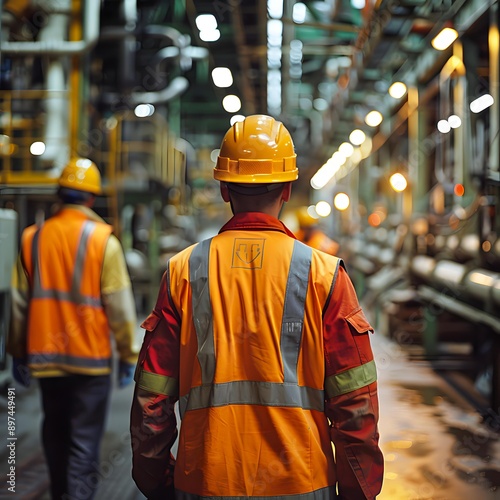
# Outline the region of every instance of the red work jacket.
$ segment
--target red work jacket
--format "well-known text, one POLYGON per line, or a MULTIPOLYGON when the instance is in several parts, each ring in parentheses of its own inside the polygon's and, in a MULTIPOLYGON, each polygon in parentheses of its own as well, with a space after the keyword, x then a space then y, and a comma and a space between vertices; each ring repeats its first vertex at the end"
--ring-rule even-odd
POLYGON ((214 238, 188 248, 171 259, 163 279, 155 309, 142 325, 147 331, 139 358, 131 420, 133 456, 133 478, 146 496, 160 493, 171 478, 170 449, 177 435, 173 406, 178 400, 182 419, 174 480, 176 490, 193 499, 200 497, 247 497, 334 498, 336 487, 342 499, 373 499, 382 488, 383 458, 378 446, 376 372, 369 340, 372 329, 364 316, 351 283, 339 259, 303 245, 276 219, 260 213, 237 214, 214 238))

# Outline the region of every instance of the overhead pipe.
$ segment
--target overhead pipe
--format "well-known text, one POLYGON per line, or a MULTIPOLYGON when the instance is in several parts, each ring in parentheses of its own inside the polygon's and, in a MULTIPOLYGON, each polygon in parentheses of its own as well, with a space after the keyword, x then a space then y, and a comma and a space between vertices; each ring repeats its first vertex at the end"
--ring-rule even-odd
POLYGON ((120 91, 127 94, 134 85, 135 76, 136 54, 136 29, 138 17, 137 4, 137 0, 123 0, 123 14, 125 22, 124 30, 126 35, 120 40, 120 56, 118 69, 119 73, 119 79, 118 83, 120 91))
MULTIPOLYGON (((9 42, 2 40, 0 42, 0 53, 5 54, 23 55, 24 54, 71 55, 77 55, 89 52, 96 44, 98 40, 99 34, 101 0, 86 0, 84 10, 85 27, 84 28, 84 39, 76 41, 63 41, 50 39, 31 42, 9 42)), ((61 3, 56 1, 53 3, 57 6, 61 3)), ((48 6, 53 2, 47 2, 48 6)))

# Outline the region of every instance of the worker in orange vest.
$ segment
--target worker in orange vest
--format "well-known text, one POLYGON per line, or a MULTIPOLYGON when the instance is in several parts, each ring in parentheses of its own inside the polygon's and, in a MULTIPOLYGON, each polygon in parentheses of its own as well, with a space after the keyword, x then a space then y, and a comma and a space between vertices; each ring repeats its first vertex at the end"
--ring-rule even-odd
POLYGON ((319 217, 313 217, 309 212, 308 207, 302 207, 297 210, 296 214, 299 225, 299 230, 296 234, 296 238, 306 244, 312 247, 330 254, 331 255, 338 255, 339 248, 339 244, 335 241, 327 236, 319 227, 319 217))
POLYGON ((112 227, 103 221, 91 208, 101 189, 100 173, 96 165, 88 159, 77 158, 70 161, 60 175, 58 194, 63 203, 62 208, 40 227, 33 225, 23 230, 20 255, 14 275, 12 319, 7 350, 13 357, 14 379, 23 385, 29 385, 31 375, 39 380, 43 410, 42 440, 50 475, 52 498, 92 499, 99 481, 99 448, 104 429, 111 386, 112 356, 111 330, 114 334, 119 357, 118 370, 118 384, 122 387, 132 382, 137 356, 134 346, 137 321, 130 281, 121 244, 112 233, 112 227))
POLYGON ((224 201, 230 203, 234 215, 214 237, 189 247, 170 259, 161 284, 156 306, 142 325, 146 331, 135 377, 136 384, 131 413, 131 434, 133 454, 133 477, 140 490, 150 499, 202 499, 245 498, 334 499, 374 499, 381 489, 384 459, 378 445, 378 418, 377 375, 369 338, 373 330, 360 307, 353 287, 341 260, 300 243, 278 218, 281 208, 290 199, 292 182, 299 177, 292 138, 283 124, 266 115, 254 115, 234 124, 224 137, 214 172, 224 201), (181 419, 177 457, 170 452, 178 435, 174 405, 178 401, 181 419))

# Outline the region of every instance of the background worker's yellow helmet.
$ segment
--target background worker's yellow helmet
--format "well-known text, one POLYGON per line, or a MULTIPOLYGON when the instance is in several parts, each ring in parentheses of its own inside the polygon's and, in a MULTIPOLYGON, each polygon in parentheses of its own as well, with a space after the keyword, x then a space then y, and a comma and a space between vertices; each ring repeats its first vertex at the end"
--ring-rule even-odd
POLYGON ((314 217, 309 211, 308 207, 304 206, 299 208, 296 212, 296 215, 299 226, 302 228, 312 227, 318 225, 319 221, 319 217, 314 217))
POLYGON ((250 184, 279 183, 294 181, 298 178, 298 170, 296 166, 296 156, 292 139, 289 132, 282 123, 267 115, 253 115, 246 117, 244 121, 237 122, 228 130, 222 142, 213 177, 217 180, 232 183, 250 184))
POLYGON ((73 158, 68 163, 61 173, 58 183, 60 187, 92 193, 97 195, 101 193, 101 178, 100 173, 95 163, 88 159, 84 158, 73 158))

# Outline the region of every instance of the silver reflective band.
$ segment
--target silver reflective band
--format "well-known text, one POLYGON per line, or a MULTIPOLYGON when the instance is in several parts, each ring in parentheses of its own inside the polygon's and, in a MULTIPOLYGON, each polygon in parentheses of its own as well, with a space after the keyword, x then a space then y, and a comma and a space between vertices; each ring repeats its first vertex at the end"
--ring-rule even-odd
POLYGON ((197 356, 201 367, 202 375, 202 383, 210 383, 213 381, 215 369, 215 358, 212 313, 209 292, 209 282, 208 277, 209 255, 211 240, 211 239, 204 240, 194 247, 189 259, 189 265, 190 279, 192 294, 192 315, 197 337, 198 345, 198 351, 197 356))
POLYGON ((32 298, 37 299, 53 299, 66 302, 71 302, 77 305, 84 305, 97 308, 102 307, 102 302, 100 297, 96 297, 80 294, 80 285, 87 251, 88 241, 95 228, 95 222, 88 221, 83 225, 81 234, 71 282, 71 291, 64 291, 56 289, 43 289, 41 285, 38 250, 38 243, 39 235, 42 229, 38 230, 33 237, 32 248, 33 274, 33 285, 32 298))
POLYGON ((312 249, 299 241, 295 240, 287 281, 281 331, 281 349, 284 372, 284 382, 298 383, 297 366, 302 334, 305 305, 311 263, 312 249))
POLYGON ((180 398, 180 412, 182 416, 185 411, 211 407, 217 407, 229 405, 254 405, 284 407, 293 407, 324 412, 324 391, 294 384, 248 381, 236 381, 226 383, 205 385, 192 387, 187 395, 180 398))
POLYGON ((244 498, 250 498, 254 500, 333 500, 337 499, 336 489, 333 485, 329 487, 323 488, 312 492, 299 494, 275 496, 252 496, 248 497, 238 496, 203 496, 187 493, 180 490, 176 489, 176 500, 241 500, 244 498))
POLYGON ((70 355, 58 354, 52 352, 42 353, 28 354, 28 363, 35 365, 50 365, 54 364, 88 368, 107 368, 111 367, 111 357, 97 359, 95 358, 90 358, 74 356, 70 355))

